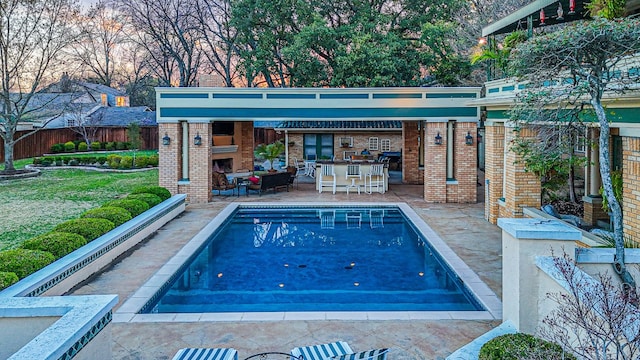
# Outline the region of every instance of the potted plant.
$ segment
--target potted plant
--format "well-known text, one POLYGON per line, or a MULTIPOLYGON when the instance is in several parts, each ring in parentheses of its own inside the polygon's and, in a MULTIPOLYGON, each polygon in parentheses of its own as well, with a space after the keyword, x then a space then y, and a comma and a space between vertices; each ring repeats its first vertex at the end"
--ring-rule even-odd
POLYGON ((268 145, 264 144, 258 145, 254 151, 254 154, 257 159, 266 160, 268 161, 268 166, 265 166, 265 169, 275 171, 273 168, 273 161, 279 157, 285 150, 285 145, 281 141, 277 141, 268 145))

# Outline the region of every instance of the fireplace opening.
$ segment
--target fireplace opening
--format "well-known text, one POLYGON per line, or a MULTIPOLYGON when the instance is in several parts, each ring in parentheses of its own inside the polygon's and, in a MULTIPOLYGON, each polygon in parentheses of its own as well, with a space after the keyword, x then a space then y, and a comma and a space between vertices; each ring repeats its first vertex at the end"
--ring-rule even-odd
POLYGON ((233 171, 233 160, 232 158, 229 158, 225 159, 219 159, 213 160, 213 170, 214 172, 227 173, 232 173, 233 171))

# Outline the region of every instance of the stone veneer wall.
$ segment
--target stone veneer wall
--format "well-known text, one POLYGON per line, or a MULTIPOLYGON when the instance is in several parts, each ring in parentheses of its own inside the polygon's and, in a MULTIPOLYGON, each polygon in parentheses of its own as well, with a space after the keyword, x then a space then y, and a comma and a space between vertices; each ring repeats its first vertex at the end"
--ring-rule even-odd
POLYGON ((485 179, 489 182, 485 184, 485 219, 495 225, 499 216, 500 208, 498 202, 503 196, 504 157, 504 151, 505 127, 501 122, 485 126, 485 179))
POLYGON ((425 165, 424 170, 424 198, 426 202, 433 203, 447 203, 446 177, 447 155, 447 143, 448 139, 446 138, 447 126, 447 122, 435 122, 433 123, 426 123, 425 132, 425 144, 424 149, 425 153, 424 160, 425 165), (442 145, 436 145, 433 140, 439 132, 443 139, 442 145))
POLYGON ((419 149, 418 144, 420 133, 418 121, 413 121, 409 122, 403 122, 403 161, 402 165, 403 183, 410 184, 423 184, 425 179, 424 174, 424 168, 420 168, 419 161, 419 149))
MULTIPOLYGON (((504 191, 504 207, 500 209, 500 217, 515 218, 519 218, 523 217, 523 207, 531 207, 539 209, 541 206, 541 184, 540 180, 535 174, 525 171, 523 163, 519 163, 520 158, 513 151, 507 151, 506 156, 504 174, 505 178, 504 191)), ((512 127, 505 129, 505 144, 510 144, 516 137, 529 138, 535 137, 535 131, 529 128, 521 128, 517 134, 512 127)))
POLYGON ((640 138, 630 137, 623 137, 623 163, 622 167, 623 171, 623 210, 625 235, 629 236, 635 241, 640 242, 640 138))

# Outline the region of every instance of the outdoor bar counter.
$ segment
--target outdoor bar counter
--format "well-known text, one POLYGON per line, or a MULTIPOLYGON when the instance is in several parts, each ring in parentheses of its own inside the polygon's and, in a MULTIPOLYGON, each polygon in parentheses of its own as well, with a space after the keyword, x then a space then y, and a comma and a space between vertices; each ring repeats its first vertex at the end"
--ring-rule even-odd
MULTIPOLYGON (((363 161, 355 161, 351 162, 347 161, 337 161, 333 162, 329 161, 318 161, 316 164, 315 174, 316 184, 316 190, 320 190, 320 184, 321 178, 325 185, 321 191, 331 193, 332 191, 331 187, 325 184, 327 181, 331 181, 333 177, 322 177, 321 168, 321 164, 333 164, 336 181, 336 192, 347 192, 347 187, 352 184, 352 177, 346 178, 347 169, 347 165, 360 165, 361 178, 355 177, 354 181, 356 185, 359 185, 361 193, 370 192, 368 179, 365 190, 365 179, 367 174, 371 172, 371 165, 382 164, 384 167, 383 171, 384 191, 380 190, 379 192, 384 192, 388 191, 388 163, 384 163, 368 160, 363 161)), ((350 188, 349 193, 358 193, 357 188, 350 188)), ((374 184, 374 188, 373 192, 377 192, 374 184)), ((374 175, 374 181, 376 178, 374 175)))

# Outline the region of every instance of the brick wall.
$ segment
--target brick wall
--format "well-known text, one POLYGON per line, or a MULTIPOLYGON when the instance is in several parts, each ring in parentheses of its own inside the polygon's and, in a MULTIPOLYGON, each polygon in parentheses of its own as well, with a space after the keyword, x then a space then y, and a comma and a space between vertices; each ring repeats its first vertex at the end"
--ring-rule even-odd
POLYGON ((236 140, 236 144, 240 147, 238 149, 241 155, 241 163, 237 168, 234 163, 234 169, 246 169, 253 170, 254 164, 254 150, 253 146, 254 142, 254 127, 252 122, 243 122, 239 123, 236 123, 235 132, 237 133, 239 127, 240 137, 240 141, 236 140))
POLYGON ((640 138, 627 137, 623 137, 623 163, 622 167, 623 171, 623 222, 625 234, 635 241, 640 243, 640 138))
POLYGON ((414 121, 410 122, 403 122, 403 160, 402 167, 403 183, 410 184, 424 184, 424 169, 420 168, 419 161, 419 139, 420 133, 418 121, 414 121))
POLYGON ((456 124, 455 141, 455 149, 454 164, 455 178, 457 182, 456 186, 456 194, 447 198, 447 202, 456 203, 477 203, 477 197, 477 124, 473 122, 459 122, 456 124), (473 137, 473 145, 466 145, 466 137, 468 133, 473 137))
MULTIPOLYGON (((514 152, 508 151, 506 155, 505 167, 504 171, 505 181, 504 192, 505 206, 500 216, 518 218, 523 217, 523 207, 532 207, 538 209, 541 207, 541 183, 539 177, 530 172, 525 172, 523 163, 517 163, 520 159, 514 152)), ((505 132, 505 143, 508 144, 518 136, 524 138, 531 138, 535 137, 535 132, 529 128, 521 128, 518 134, 511 128, 507 128, 505 132)))
POLYGON ((171 140, 170 145, 162 145, 162 141, 160 138, 159 155, 159 185, 168 189, 173 196, 179 193, 178 182, 181 173, 180 162, 180 145, 178 140, 181 132, 180 129, 179 124, 175 123, 170 124, 159 124, 159 137, 161 138, 165 136, 165 134, 169 136, 171 140))
POLYGON ((485 126, 485 179, 489 182, 488 186, 485 181, 485 219, 495 225, 499 216, 500 207, 498 204, 498 200, 503 197, 504 156, 504 146, 505 128, 502 123, 497 123, 485 126))
POLYGON ((212 192, 212 172, 211 149, 212 126, 208 123, 189 123, 189 203, 206 203, 211 200, 212 192), (202 144, 198 146, 194 144, 193 138, 197 135, 198 133, 202 139, 202 144))
POLYGON ((424 198, 426 202, 433 203, 443 203, 447 202, 446 176, 447 147, 446 130, 447 123, 443 122, 437 123, 426 123, 425 132, 425 144, 424 148, 425 152, 424 189, 424 198), (442 145, 435 145, 434 140, 438 132, 443 139, 442 145))

